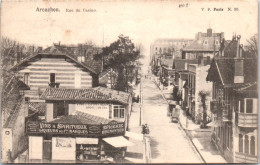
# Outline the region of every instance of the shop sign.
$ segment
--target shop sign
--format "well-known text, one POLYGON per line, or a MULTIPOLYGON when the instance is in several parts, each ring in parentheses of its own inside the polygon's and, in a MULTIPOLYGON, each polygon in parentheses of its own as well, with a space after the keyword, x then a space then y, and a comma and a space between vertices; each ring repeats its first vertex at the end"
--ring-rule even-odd
POLYGON ((108 124, 104 125, 102 125, 102 135, 124 135, 125 129, 125 127, 124 122, 119 122, 121 123, 114 121, 109 122, 108 124))
POLYGON ((111 121, 110 123, 104 125, 100 124, 101 125, 85 124, 74 124, 54 123, 48 123, 33 121, 28 121, 26 125, 26 133, 31 134, 36 134, 65 135, 73 135, 98 136, 119 135, 124 135, 125 131, 125 126, 124 122, 111 121))
POLYGON ((27 122, 27 130, 26 128, 27 133, 32 134, 60 134, 79 135, 83 135, 100 134, 101 130, 99 125, 95 125, 79 124, 72 124, 54 123, 46 123, 40 122, 31 121, 27 122))

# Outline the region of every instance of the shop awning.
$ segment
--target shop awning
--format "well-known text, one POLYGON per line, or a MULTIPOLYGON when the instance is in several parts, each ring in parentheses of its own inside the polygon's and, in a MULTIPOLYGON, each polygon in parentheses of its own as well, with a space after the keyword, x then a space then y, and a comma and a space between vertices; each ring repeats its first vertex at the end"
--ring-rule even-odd
POLYGON ((132 146, 135 144, 131 142, 126 139, 122 136, 116 136, 118 137, 113 137, 103 138, 104 141, 117 148, 119 147, 123 147, 132 146))
POLYGON ((98 138, 76 138, 76 144, 98 144, 98 138))
POLYGON ((133 139, 142 141, 143 139, 143 134, 136 133, 127 131, 125 132, 125 136, 133 139))

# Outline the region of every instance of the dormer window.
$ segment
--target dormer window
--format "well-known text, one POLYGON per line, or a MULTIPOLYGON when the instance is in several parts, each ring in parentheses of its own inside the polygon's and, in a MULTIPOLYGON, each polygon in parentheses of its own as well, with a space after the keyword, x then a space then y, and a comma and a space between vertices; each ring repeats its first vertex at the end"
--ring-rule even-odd
POLYGON ((219 45, 219 41, 218 40, 214 42, 216 43, 214 44, 219 45))
POLYGON ((205 40, 204 43, 206 46, 208 43, 208 41, 205 40))

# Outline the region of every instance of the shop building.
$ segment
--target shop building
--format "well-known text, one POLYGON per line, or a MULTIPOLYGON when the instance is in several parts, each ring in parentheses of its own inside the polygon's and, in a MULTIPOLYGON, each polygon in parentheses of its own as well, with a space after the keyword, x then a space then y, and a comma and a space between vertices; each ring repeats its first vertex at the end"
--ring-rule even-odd
POLYGON ((112 90, 107 88, 97 87, 98 88, 86 89, 71 89, 49 88, 46 89, 41 96, 41 99, 44 99, 47 105, 46 107, 45 116, 33 116, 27 119, 26 128, 26 132, 29 137, 29 158, 30 162, 49 162, 53 163, 66 162, 77 163, 100 162, 110 162, 112 158, 113 160, 124 157, 126 151, 126 147, 133 144, 124 137, 126 132, 131 102, 127 102, 132 99, 129 94, 112 90))

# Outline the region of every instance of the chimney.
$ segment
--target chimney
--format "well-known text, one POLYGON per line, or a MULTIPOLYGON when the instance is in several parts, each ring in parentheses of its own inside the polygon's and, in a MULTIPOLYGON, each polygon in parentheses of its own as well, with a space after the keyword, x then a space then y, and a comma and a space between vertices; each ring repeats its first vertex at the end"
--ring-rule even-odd
POLYGON ((221 32, 220 38, 221 40, 224 39, 224 32, 221 32))
POLYGON ((242 55, 243 51, 243 44, 241 44, 240 47, 240 52, 239 57, 241 57, 242 59, 243 55, 242 57, 243 53, 242 55))
POLYGON ((212 29, 210 28, 208 29, 207 30, 207 37, 212 37, 212 29))
POLYGON ((240 46, 240 40, 241 36, 239 34, 237 37, 237 45, 236 58, 234 58, 234 83, 244 83, 244 60, 242 57, 241 59, 242 55, 242 47, 244 46, 240 46))
POLYGON ((240 44, 240 40, 241 36, 239 34, 237 37, 237 46, 236 57, 239 58, 240 57, 239 53, 240 55, 240 49, 239 51, 240 44))
POLYGON ((202 33, 200 32, 199 31, 196 37, 196 40, 200 40, 201 38, 202 33))

